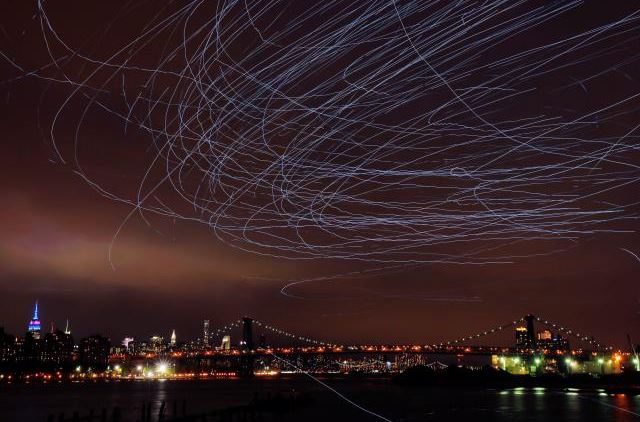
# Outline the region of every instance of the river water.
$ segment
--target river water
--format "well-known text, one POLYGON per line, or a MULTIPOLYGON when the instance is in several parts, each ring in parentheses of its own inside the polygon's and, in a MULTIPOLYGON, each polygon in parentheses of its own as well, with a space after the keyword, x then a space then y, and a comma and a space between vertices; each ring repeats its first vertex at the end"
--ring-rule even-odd
POLYGON ((311 398, 311 403, 300 409, 277 415, 267 415, 264 420, 303 421, 369 421, 384 420, 359 408, 359 406, 392 421, 527 421, 628 421, 640 419, 640 396, 631 394, 610 394, 600 391, 533 389, 450 389, 405 387, 393 385, 382 379, 322 379, 326 384, 344 396, 342 397, 316 381, 301 375, 287 378, 240 380, 184 381, 126 381, 103 383, 4 385, 0 386, 0 421, 28 421, 45 422, 51 413, 56 421, 62 411, 67 419, 77 410, 82 417, 92 410, 99 415, 104 407, 111 414, 114 407, 118 407, 124 421, 139 421, 143 403, 152 403, 151 413, 155 419, 161 402, 165 401, 167 414, 186 410, 187 414, 196 414, 232 406, 246 405, 254 397, 274 397, 279 394, 289 397, 294 393, 311 398))

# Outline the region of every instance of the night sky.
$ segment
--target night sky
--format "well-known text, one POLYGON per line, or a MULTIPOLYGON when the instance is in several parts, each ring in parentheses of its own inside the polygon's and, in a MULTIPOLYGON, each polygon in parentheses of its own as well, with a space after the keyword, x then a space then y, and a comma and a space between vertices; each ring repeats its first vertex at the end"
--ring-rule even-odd
POLYGON ((557 2, 545 9, 533 2, 462 2, 458 9, 441 2, 332 2, 303 7, 296 2, 210 2, 43 2, 6 0, 0 10, 0 324, 10 333, 23 334, 35 300, 39 301, 43 326, 69 318, 75 336, 102 333, 117 341, 126 336, 169 335, 174 328, 181 339, 198 336, 205 317, 214 328, 246 314, 299 334, 341 342, 438 342, 499 325, 529 313, 558 322, 623 348, 627 333, 640 342, 639 236, 640 134, 635 132, 640 116, 640 10, 634 2, 557 2), (572 198, 558 206, 550 198, 572 198))

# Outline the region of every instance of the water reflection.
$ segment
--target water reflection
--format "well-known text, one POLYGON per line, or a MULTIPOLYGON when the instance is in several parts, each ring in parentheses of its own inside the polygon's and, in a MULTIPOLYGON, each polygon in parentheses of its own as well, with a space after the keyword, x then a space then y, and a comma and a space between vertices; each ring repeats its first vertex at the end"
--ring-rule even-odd
MULTIPOLYGON (((282 380, 260 381, 255 380, 198 382, 150 381, 101 384, 36 386, 16 385, 0 388, 0 420, 45 422, 49 414, 64 412, 69 416, 77 409, 82 414, 116 406, 121 409, 126 421, 138 421, 143 404, 152 403, 151 414, 157 417, 161 403, 166 402, 165 413, 171 415, 177 409, 182 413, 183 403, 188 412, 198 413, 227 407, 247 404, 256 394, 273 395, 294 390, 311 396, 314 400, 308 407, 284 417, 283 421, 369 420, 318 385, 300 377, 282 380)), ((445 421, 450 422, 484 420, 512 422, 527 421, 607 421, 624 422, 639 419, 640 396, 627 394, 611 394, 603 390, 582 390, 574 389, 558 390, 540 387, 497 390, 478 390, 400 387, 386 382, 348 379, 333 379, 327 381, 331 386, 360 404, 394 420, 413 421, 445 421)))

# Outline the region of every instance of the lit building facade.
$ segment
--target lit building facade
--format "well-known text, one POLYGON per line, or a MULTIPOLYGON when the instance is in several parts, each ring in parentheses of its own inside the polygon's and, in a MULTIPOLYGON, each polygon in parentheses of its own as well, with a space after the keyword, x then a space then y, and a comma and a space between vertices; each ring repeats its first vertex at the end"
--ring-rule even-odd
POLYGON ((164 338, 160 336, 152 336, 149 340, 149 350, 156 353, 160 353, 165 351, 166 350, 166 346, 164 340, 164 338))
POLYGON ((536 338, 534 328, 534 323, 535 317, 530 314, 525 317, 525 325, 517 326, 515 330, 516 342, 516 347, 523 349, 536 349, 536 338))
POLYGON ((130 353, 133 353, 134 345, 134 338, 132 337, 125 337, 121 343, 125 350, 130 353))
POLYGON ((538 350, 560 351, 564 352, 570 350, 570 345, 568 339, 564 337, 558 333, 554 333, 548 329, 538 332, 536 336, 537 346, 538 350))
POLYGON ((6 334, 4 328, 0 326, 0 367, 5 367, 15 362, 16 358, 16 341, 15 337, 10 335, 6 334))
POLYGON ((221 349, 224 350, 230 350, 231 346, 231 337, 228 335, 224 335, 226 336, 223 336, 221 344, 221 349))
POLYGON ((50 333, 45 334, 42 343, 41 357, 40 358, 41 362, 51 367, 70 367, 72 362, 74 349, 74 342, 72 336, 63 331, 57 330, 50 333))
POLYGON ((90 369, 102 370, 107 367, 111 344, 108 338, 98 335, 94 335, 87 338, 80 339, 79 350, 80 364, 83 369, 92 368, 90 369))
POLYGON ((41 323, 39 319, 39 314, 38 303, 36 300, 35 304, 32 318, 28 325, 28 332, 32 334, 32 337, 36 340, 40 338, 41 330, 41 323))
POLYGON ((527 328, 523 326, 519 326, 515 328, 516 347, 521 348, 526 348, 528 343, 528 337, 527 328))
POLYGON ((211 346, 210 345, 210 341, 209 324, 209 320, 204 320, 203 323, 203 343, 205 347, 211 346))
POLYGON ((537 340, 540 344, 540 342, 544 342, 551 341, 553 337, 553 333, 550 330, 546 329, 547 330, 539 331, 537 334, 537 340))

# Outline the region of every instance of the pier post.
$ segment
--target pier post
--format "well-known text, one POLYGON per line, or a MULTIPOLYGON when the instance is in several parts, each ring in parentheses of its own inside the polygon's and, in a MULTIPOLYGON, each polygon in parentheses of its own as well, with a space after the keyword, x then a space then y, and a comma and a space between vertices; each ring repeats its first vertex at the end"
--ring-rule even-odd
POLYGON ((164 419, 165 406, 166 404, 164 400, 161 403, 161 405, 158 412, 158 420, 160 421, 164 419))

